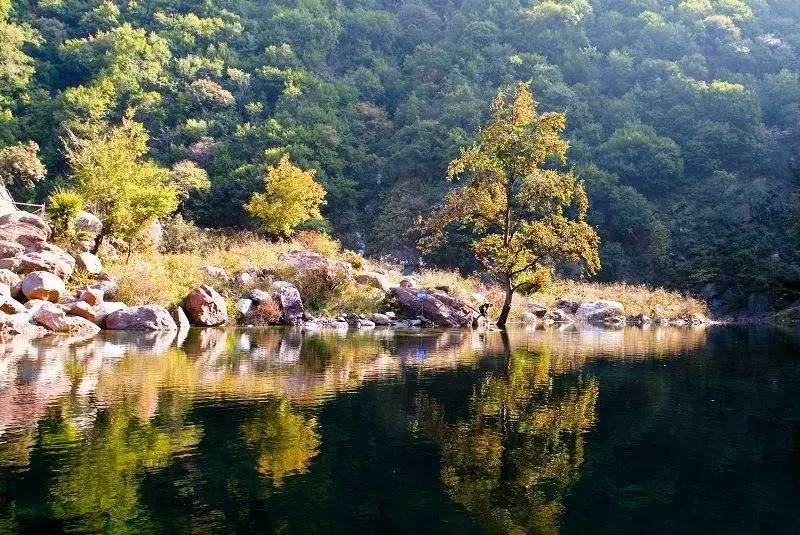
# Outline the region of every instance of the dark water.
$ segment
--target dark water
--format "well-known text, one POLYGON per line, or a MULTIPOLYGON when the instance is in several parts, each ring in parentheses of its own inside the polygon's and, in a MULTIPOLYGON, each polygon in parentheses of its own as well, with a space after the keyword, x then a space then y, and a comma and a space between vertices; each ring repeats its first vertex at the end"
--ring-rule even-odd
POLYGON ((800 507, 800 355, 797 335, 787 331, 723 327, 697 330, 549 330, 478 333, 460 331, 417 333, 368 332, 303 334, 277 330, 192 332, 187 339, 106 336, 89 340, 9 341, 0 346, 0 533, 586 533, 797 533, 800 507))

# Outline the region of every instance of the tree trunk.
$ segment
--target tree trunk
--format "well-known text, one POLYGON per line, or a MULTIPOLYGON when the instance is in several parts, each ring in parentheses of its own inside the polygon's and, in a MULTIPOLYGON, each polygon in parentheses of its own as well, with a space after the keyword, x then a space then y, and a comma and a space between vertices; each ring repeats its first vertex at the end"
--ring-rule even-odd
POLYGON ((513 296, 514 290, 510 282, 507 282, 506 287, 506 291, 504 303, 497 321, 497 326, 502 328, 505 327, 510 312, 513 296))
POLYGON ((95 239, 94 244, 91 250, 91 253, 96 255, 98 252, 105 237, 105 232, 101 230, 98 234, 95 239))

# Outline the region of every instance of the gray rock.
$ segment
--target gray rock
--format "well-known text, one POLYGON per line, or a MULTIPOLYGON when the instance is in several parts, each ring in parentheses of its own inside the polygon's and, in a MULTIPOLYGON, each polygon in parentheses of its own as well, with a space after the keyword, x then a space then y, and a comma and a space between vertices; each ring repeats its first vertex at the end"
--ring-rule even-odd
POLYGON ((627 317, 626 322, 627 325, 637 326, 642 327, 648 325, 652 323, 652 318, 644 314, 639 314, 637 315, 632 315, 627 317))
POLYGON ((172 317, 165 308, 157 305, 146 305, 130 307, 110 313, 105 319, 106 328, 113 330, 160 331, 170 331, 178 329, 177 325, 172 317))
POLYGON ((84 270, 93 276, 103 272, 103 267, 99 258, 95 255, 89 252, 81 252, 76 258, 76 266, 84 270))
POLYGON ((202 285, 190 291, 184 301, 183 307, 191 322, 197 325, 206 327, 224 325, 228 320, 227 306, 223 297, 215 290, 211 287, 206 285, 202 285))
POLYGON ((92 239, 96 238, 102 230, 103 226, 99 218, 89 212, 84 211, 78 214, 74 222, 75 229, 82 232, 92 239))
POLYGON ((57 276, 51 273, 43 271, 35 271, 26 275, 21 284, 21 289, 26 298, 31 300, 38 299, 56 302, 68 294, 64 282, 57 276))
POLYGON ((621 316, 624 324, 624 306, 618 302, 606 300, 601 300, 584 303, 579 306, 576 312, 576 317, 591 323, 616 323, 621 316))
POLYGON ((526 307, 527 312, 532 315, 539 319, 544 318, 548 311, 547 307, 541 303, 537 302, 529 302, 526 307))
POLYGON ((242 272, 236 275, 235 280, 236 284, 241 286, 245 286, 251 283, 254 279, 253 275, 247 272, 242 272))
POLYGON ((185 312, 182 307, 178 306, 172 310, 171 315, 180 333, 184 333, 190 329, 190 322, 185 312))
POLYGON ((246 315, 252 308, 254 303, 252 299, 245 298, 241 298, 237 300, 235 307, 238 312, 242 315, 246 315))
POLYGON ((376 325, 381 326, 386 326, 391 325, 391 320, 388 315, 379 313, 375 313, 370 316, 371 321, 376 325))
POLYGON ((35 311, 32 316, 32 321, 36 324, 44 327, 50 331, 58 333, 65 333, 81 335, 92 335, 97 333, 100 329, 98 326, 82 317, 72 316, 67 316, 64 310, 53 304, 49 303, 42 306, 35 311))
POLYGON ((480 316, 478 311, 466 303, 441 292, 432 293, 415 289, 415 288, 401 286, 392 289, 392 294, 405 311, 405 316, 421 316, 435 325, 446 327, 471 327, 475 319, 480 316))
POLYGON ((249 293, 249 298, 253 300, 255 303, 259 303, 268 301, 272 300, 271 295, 267 292, 263 290, 259 289, 252 289, 249 293))
POLYGON ((279 281, 274 284, 274 290, 273 297, 280 307, 282 323, 286 325, 301 325, 304 313, 304 309, 301 297, 299 292, 295 286, 285 281, 279 281))
POLYGON ((93 307, 95 315, 95 323, 101 327, 106 328, 106 319, 109 314, 128 308, 125 303, 113 301, 103 301, 93 307))
POLYGON ((565 311, 566 313, 574 315, 577 311, 581 304, 580 302, 574 300, 566 299, 561 298, 557 303, 555 308, 561 310, 565 311))

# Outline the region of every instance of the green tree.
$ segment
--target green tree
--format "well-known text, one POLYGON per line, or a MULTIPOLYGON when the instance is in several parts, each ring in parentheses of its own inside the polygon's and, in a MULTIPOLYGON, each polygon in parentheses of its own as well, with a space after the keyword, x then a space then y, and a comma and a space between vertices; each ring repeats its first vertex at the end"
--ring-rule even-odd
POLYGON ((110 127, 103 133, 86 140, 73 137, 67 142, 67 157, 71 167, 70 172, 76 192, 84 198, 87 208, 103 221, 103 229, 96 239, 94 250, 98 249, 105 237, 111 236, 123 239, 129 244, 150 222, 174 212, 178 205, 178 188, 171 178, 170 171, 145 158, 148 137, 142 124, 126 118, 119 126, 110 127))
POLYGON ((247 212, 260 221, 265 231, 273 236, 289 236, 301 224, 309 220, 321 218, 320 208, 324 203, 325 189, 315 181, 315 170, 303 170, 291 163, 288 156, 283 155, 277 165, 267 168, 264 193, 255 193, 244 207, 247 212))
POLYGON ((37 182, 45 177, 46 169, 38 157, 39 146, 34 141, 30 141, 5 147, 0 150, 0 180, 19 200, 27 192, 31 191, 37 182))
POLYGON ((471 247, 478 261, 504 285, 505 299, 497 324, 505 326, 515 291, 533 291, 548 283, 558 262, 584 262, 590 272, 599 269, 598 245, 599 240, 594 230, 586 221, 588 202, 582 183, 571 173, 544 167, 551 156, 563 164, 566 160, 567 142, 561 137, 567 117, 560 113, 539 114, 528 84, 518 83, 513 91, 500 90, 492 104, 490 119, 480 133, 478 142, 450 163, 447 174, 451 181, 467 174, 465 182, 448 193, 440 207, 424 224, 426 235, 422 242, 423 248, 442 243, 451 225, 465 225, 474 231, 471 247))

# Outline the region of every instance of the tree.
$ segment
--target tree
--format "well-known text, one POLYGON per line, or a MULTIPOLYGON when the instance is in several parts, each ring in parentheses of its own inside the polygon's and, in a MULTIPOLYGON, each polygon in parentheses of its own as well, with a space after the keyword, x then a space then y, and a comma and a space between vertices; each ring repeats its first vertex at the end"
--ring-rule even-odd
POLYGON ((73 136, 67 143, 66 154, 71 167, 70 174, 75 184, 75 189, 85 200, 87 208, 103 221, 103 229, 96 239, 94 250, 98 250, 105 236, 113 236, 124 240, 129 243, 152 221, 174 212, 178 205, 178 189, 171 177, 170 171, 145 158, 148 137, 142 124, 126 118, 121 125, 109 128, 104 132, 90 139, 80 139, 73 136))
POLYGON ((549 158, 554 158, 563 164, 566 160, 567 142, 561 137, 567 117, 560 113, 539 114, 528 84, 519 82, 513 92, 501 89, 492 103, 490 119, 479 133, 478 142, 450 163, 446 174, 451 181, 466 175, 464 183, 447 194, 442 204, 424 224, 426 235, 421 244, 425 249, 442 243, 452 225, 466 226, 473 231, 472 252, 489 273, 499 278, 505 290, 505 299, 497 324, 503 327, 507 320, 515 291, 534 291, 551 280, 556 262, 583 262, 591 273, 599 268, 598 246, 599 240, 594 230, 586 221, 588 200, 582 183, 572 173, 544 167, 549 158))
POLYGON ((244 207, 247 212, 260 221, 265 231, 273 236, 289 236, 300 224, 312 219, 321 219, 320 207, 324 204, 325 189, 315 181, 315 170, 303 170, 291 163, 288 156, 284 155, 277 165, 268 167, 266 174, 264 193, 255 193, 244 207))
POLYGON ((0 149, 0 183, 4 184, 18 199, 27 191, 32 190, 36 183, 45 178, 46 170, 38 156, 39 147, 34 141, 8 146, 0 149))

